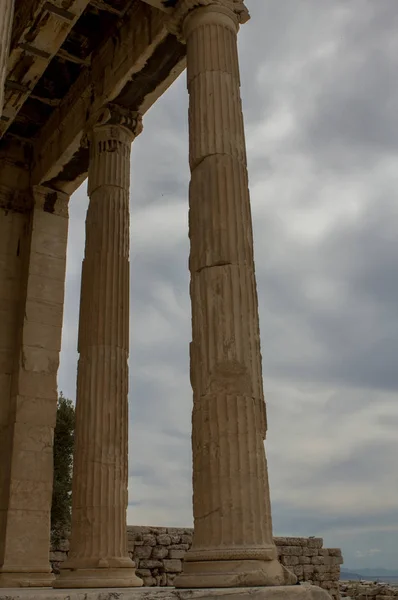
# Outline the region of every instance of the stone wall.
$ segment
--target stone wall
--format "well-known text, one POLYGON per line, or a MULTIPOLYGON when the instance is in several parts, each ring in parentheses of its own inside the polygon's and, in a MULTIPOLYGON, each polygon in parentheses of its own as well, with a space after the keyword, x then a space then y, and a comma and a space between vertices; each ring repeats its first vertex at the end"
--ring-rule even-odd
MULTIPOLYGON (((137 566, 137 574, 143 579, 146 586, 172 586, 176 576, 182 569, 182 562, 186 551, 191 547, 193 530, 189 528, 171 528, 128 526, 128 549, 137 566)), ((339 591, 340 566, 343 562, 341 551, 337 549, 324 549, 322 538, 316 538, 276 537, 275 541, 281 562, 297 575, 300 581, 312 583, 326 589, 335 600, 339 600, 340 596, 339 591)), ((60 563, 67 557, 68 542, 64 541, 51 552, 51 560, 55 573, 59 570, 60 563)))

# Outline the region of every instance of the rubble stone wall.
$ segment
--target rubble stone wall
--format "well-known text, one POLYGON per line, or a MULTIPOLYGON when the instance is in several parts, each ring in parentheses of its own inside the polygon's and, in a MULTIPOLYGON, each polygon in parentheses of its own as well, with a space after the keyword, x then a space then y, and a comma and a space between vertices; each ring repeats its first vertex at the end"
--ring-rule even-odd
MULTIPOLYGON (((174 579, 182 569, 182 562, 185 554, 192 544, 193 529, 187 528, 172 528, 128 526, 128 549, 137 566, 137 573, 144 581, 144 586, 173 586, 174 579)), ((297 575, 300 581, 314 584, 326 589, 335 600, 340 600, 339 588, 340 566, 343 562, 340 549, 323 549, 323 538, 276 537, 275 541, 281 562, 297 575)), ((50 556, 54 572, 59 572, 59 566, 67 556, 68 542, 64 541, 53 549, 50 556)))

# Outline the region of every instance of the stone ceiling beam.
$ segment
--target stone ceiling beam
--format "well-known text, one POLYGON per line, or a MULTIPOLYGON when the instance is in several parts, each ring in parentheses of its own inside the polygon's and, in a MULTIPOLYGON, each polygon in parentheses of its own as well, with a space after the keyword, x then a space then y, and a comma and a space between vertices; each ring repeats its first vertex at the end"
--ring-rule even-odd
POLYGON ((111 101, 144 114, 156 100, 171 84, 185 68, 185 47, 166 29, 165 14, 142 2, 136 2, 126 14, 122 25, 115 36, 108 39, 99 50, 92 55, 91 68, 85 68, 57 109, 51 115, 34 144, 34 160, 32 176, 32 184, 46 184, 55 189, 71 193, 83 182, 87 175, 88 161, 88 150, 81 141, 91 121, 105 104, 111 101))
POLYGON ((171 0, 143 0, 143 1, 152 6, 164 12, 172 12, 172 7, 171 9, 172 4, 171 3, 169 8, 166 5, 168 1, 170 2, 171 0))
POLYGON ((15 24, 12 37, 5 86, 5 92, 3 112, 0 122, 0 138, 4 135, 45 70, 52 59, 56 55, 69 33, 88 4, 90 0, 69 0, 66 4, 61 0, 23 0, 16 4, 14 18, 15 24))
POLYGON ((122 16, 124 11, 119 10, 106 3, 102 0, 90 0, 90 5, 100 10, 101 10, 120 16, 122 16))

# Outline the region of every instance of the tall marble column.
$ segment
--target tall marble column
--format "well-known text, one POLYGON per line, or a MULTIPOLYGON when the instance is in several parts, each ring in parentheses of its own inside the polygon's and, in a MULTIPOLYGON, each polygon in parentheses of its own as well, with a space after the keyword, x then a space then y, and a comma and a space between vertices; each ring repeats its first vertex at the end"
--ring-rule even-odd
POLYGON ((0 7, 0 118, 3 110, 4 92, 4 86, 6 78, 11 36, 14 10, 14 0, 1 0, 0 7))
POLYGON ((273 542, 269 488, 264 444, 266 425, 262 380, 258 309, 253 253, 252 225, 240 87, 237 41, 238 25, 249 18, 242 0, 181 0, 170 22, 177 33, 181 33, 187 45, 187 58, 189 102, 190 164, 191 171, 189 225, 192 316, 191 373, 194 401, 192 422, 194 532, 193 546, 185 557, 183 574, 175 581, 176 587, 226 587, 286 585, 295 583, 297 579, 278 562, 276 548, 273 542))
POLYGON ((89 134, 90 156, 88 183, 89 205, 86 221, 86 242, 82 273, 78 351, 80 355, 78 367, 75 442, 72 494, 72 526, 69 557, 54 585, 65 588, 130 587, 143 585, 135 573, 135 565, 127 552, 126 515, 128 500, 128 366, 129 340, 129 208, 130 152, 131 143, 142 129, 141 118, 110 104, 89 134))

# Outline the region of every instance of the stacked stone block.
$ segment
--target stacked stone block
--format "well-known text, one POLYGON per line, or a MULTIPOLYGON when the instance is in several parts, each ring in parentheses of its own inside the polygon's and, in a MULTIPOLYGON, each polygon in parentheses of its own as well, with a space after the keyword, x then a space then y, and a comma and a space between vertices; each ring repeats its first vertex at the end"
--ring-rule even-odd
MULTIPOLYGON (((145 586, 173 586, 175 578, 182 570, 182 564, 185 553, 191 547, 193 532, 192 528, 172 528, 129 526, 127 532, 129 553, 137 565, 137 575, 143 579, 145 586)), ((341 550, 336 548, 328 549, 323 548, 323 538, 275 537, 274 541, 276 545, 280 561, 298 576, 299 581, 313 584, 327 590, 334 600, 340 600, 339 586, 340 572, 340 566, 343 562, 341 550)), ((54 572, 59 572, 60 564, 66 559, 69 547, 67 539, 51 551, 51 560, 54 572)), ((393 600, 384 596, 375 600, 393 600)), ((365 600, 360 596, 357 600, 365 600)))
POLYGON ((139 527, 128 527, 128 550, 136 563, 138 576, 142 578, 145 586, 173 586, 175 577, 182 572, 182 562, 185 554, 192 544, 193 529, 171 528, 139 527))
POLYGON ((339 588, 340 570, 340 566, 343 562, 341 550, 336 548, 328 549, 323 548, 323 538, 276 537, 274 540, 278 550, 278 555, 281 562, 292 571, 296 574, 300 582, 306 582, 320 587, 327 590, 330 595, 336 600, 340 598, 339 588))

